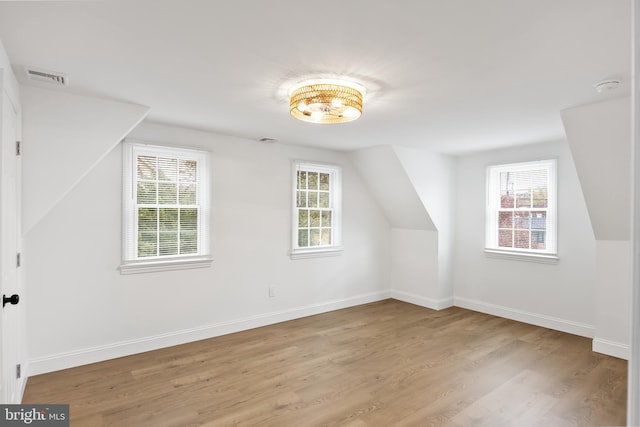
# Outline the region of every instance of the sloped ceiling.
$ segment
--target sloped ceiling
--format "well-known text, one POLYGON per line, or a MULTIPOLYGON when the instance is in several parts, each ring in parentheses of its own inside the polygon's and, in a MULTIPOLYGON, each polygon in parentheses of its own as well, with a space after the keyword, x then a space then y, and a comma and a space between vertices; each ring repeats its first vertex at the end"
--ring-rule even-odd
POLYGON ((21 93, 23 104, 23 118, 33 124, 24 128, 24 143, 22 153, 24 160, 22 184, 23 188, 23 233, 27 233, 87 174, 143 119, 148 111, 148 107, 100 99, 72 95, 35 88, 24 87, 21 93))
POLYGON ((359 150, 350 153, 349 157, 366 183, 371 193, 375 198, 388 219, 393 228, 437 231, 436 227, 414 187, 393 147, 389 146, 383 146, 359 150))
POLYGON ((562 117, 568 140, 588 210, 594 234, 597 240, 631 240, 631 184, 632 180, 631 157, 631 99, 626 97, 574 108, 562 111, 562 117))

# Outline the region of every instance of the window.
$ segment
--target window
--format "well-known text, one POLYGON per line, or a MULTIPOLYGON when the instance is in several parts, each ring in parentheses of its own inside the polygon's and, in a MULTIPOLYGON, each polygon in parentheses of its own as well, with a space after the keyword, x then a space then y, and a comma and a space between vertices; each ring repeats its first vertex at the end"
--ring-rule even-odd
POLYGON ((122 274, 181 268, 207 267, 210 263, 209 248, 208 153, 195 150, 174 148, 126 142, 124 146, 123 185, 123 228, 124 240, 122 274))
POLYGON ((327 255, 333 255, 341 252, 341 183, 340 168, 336 166, 296 162, 294 168, 293 227, 292 258, 327 255))
POLYGON ((489 253, 506 253, 550 258, 555 259, 557 242, 556 235, 556 160, 531 162, 493 166, 488 168, 486 231, 486 248, 489 253))

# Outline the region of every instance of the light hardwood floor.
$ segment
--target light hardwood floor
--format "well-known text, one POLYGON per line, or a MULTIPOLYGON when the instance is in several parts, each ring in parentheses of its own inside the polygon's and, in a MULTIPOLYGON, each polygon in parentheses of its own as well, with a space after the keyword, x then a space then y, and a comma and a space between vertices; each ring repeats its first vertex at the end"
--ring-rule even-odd
POLYGON ((258 426, 492 426, 524 426, 625 425, 627 366, 626 361, 591 352, 592 340, 458 308, 435 311, 391 299, 220 337, 29 378, 23 403, 70 403, 71 426, 218 426, 235 425, 258 426))

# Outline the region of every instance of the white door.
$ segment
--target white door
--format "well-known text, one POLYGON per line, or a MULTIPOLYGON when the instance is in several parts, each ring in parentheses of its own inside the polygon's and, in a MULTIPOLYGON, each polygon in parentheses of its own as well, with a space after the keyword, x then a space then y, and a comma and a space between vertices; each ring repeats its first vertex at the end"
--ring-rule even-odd
POLYGON ((0 315, 1 352, 2 363, 0 387, 0 397, 3 403, 20 403, 20 382, 17 375, 17 366, 21 357, 22 333, 23 305, 16 301, 16 296, 21 297, 17 257, 20 245, 20 159, 16 152, 16 144, 18 121, 18 115, 15 108, 8 95, 3 90, 2 97, 2 135, 0 151, 0 289, 3 299, 3 306, 0 315), (5 297, 11 300, 5 303, 5 297))

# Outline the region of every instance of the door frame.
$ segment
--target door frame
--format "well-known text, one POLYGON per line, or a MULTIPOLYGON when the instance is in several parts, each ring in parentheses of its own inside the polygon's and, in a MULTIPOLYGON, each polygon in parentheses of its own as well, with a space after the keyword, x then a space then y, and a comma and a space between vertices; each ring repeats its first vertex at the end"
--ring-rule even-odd
MULTIPOLYGON (((12 222, 8 227, 3 220, 0 224, 6 229, 0 229, 0 236, 5 236, 10 233, 15 233, 15 247, 4 248, 4 241, 2 245, 4 253, 0 252, 1 259, 0 270, 5 265, 9 268, 15 268, 12 278, 11 290, 19 294, 22 300, 25 293, 23 269, 18 267, 16 258, 22 246, 21 209, 21 160, 16 150, 16 141, 21 140, 22 122, 21 108, 17 82, 10 68, 0 68, 0 91, 2 98, 0 102, 0 142, 1 146, 0 155, 7 157, 0 159, 0 193, 5 189, 5 178, 13 184, 12 202, 5 202, 3 194, 0 206, 0 218, 4 218, 8 213, 13 215, 12 222), (7 128, 10 124, 4 123, 6 115, 4 110, 9 108, 13 110, 10 116, 13 121, 13 135, 9 135, 7 128), (11 176, 6 176, 7 171, 4 167, 7 161, 15 162, 11 168, 11 176)), ((26 358, 26 323, 24 305, 24 300, 15 306, 6 306, 0 319, 5 319, 7 314, 12 316, 12 328, 11 333, 14 339, 11 345, 6 345, 11 338, 6 335, 5 325, 1 324, 2 329, 1 356, 0 354, 2 388, 0 392, 0 398, 3 403, 17 404, 21 402, 26 384, 27 373, 26 358), (16 367, 19 363, 21 367, 21 376, 17 378, 16 367), (8 381, 12 381, 7 388, 8 381)), ((4 280, 6 271, 0 271, 0 279, 4 280)))

